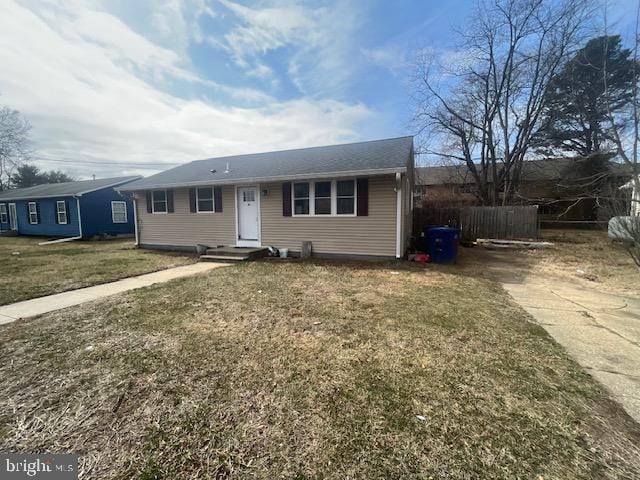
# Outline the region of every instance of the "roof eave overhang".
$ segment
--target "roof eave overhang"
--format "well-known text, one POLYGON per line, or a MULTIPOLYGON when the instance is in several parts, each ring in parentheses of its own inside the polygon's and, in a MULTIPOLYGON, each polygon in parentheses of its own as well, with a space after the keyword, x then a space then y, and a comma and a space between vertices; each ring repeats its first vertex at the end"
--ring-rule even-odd
POLYGON ((117 190, 117 186, 135 181, 143 177, 137 176, 139 177, 128 180, 120 181, 114 183, 91 189, 75 193, 69 193, 53 195, 42 195, 28 196, 18 197, 4 198, 0 198, 0 202, 8 202, 26 200, 34 200, 55 198, 74 197, 80 197, 87 194, 104 189, 109 188, 113 188, 117 190))
POLYGON ((291 175, 242 178, 230 179, 214 179, 185 182, 167 183, 161 183, 143 186, 125 185, 120 188, 116 188, 117 191, 139 191, 169 188, 190 187, 204 185, 224 185, 247 184, 309 179, 363 176, 373 176, 400 173, 405 173, 407 170, 407 166, 390 168, 352 171, 327 172, 308 174, 309 173, 291 175))
POLYGON ((0 202, 3 203, 16 201, 29 200, 35 200, 55 198, 59 198, 74 197, 79 195, 77 194, 61 194, 59 195, 33 196, 18 197, 4 198, 0 198, 0 202))

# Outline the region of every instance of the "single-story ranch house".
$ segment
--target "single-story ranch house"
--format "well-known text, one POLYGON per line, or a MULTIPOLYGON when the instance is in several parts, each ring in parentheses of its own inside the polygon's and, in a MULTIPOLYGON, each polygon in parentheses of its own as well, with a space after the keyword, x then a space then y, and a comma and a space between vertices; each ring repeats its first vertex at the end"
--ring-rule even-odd
POLYGON ((120 191, 134 193, 134 206, 136 214, 136 237, 139 245, 146 248, 194 250, 196 245, 287 248, 293 254, 299 253, 303 242, 311 241, 314 255, 331 256, 400 258, 404 255, 411 231, 414 150, 412 137, 396 138, 339 145, 215 158, 195 161, 120 187, 120 191))
POLYGON ((39 185, 27 188, 10 190, 0 192, 0 231, 14 231, 22 235, 28 235, 54 237, 85 238, 97 235, 130 235, 134 233, 133 209, 132 202, 114 189, 127 183, 142 178, 138 176, 123 177, 39 185))

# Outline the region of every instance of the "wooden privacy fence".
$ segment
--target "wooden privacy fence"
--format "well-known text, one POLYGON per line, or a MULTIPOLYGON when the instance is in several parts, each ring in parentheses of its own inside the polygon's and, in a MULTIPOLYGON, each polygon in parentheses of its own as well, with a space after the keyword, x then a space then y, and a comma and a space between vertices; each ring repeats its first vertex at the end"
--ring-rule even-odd
POLYGON ((534 239, 538 238, 539 225, 538 220, 538 206, 532 206, 469 207, 432 209, 426 208, 414 209, 414 235, 418 235, 429 225, 447 225, 459 227, 461 231, 461 240, 466 241, 473 241, 479 238, 510 239, 534 239))
POLYGON ((478 238, 511 239, 538 239, 538 206, 502 206, 500 207, 466 207, 461 210, 460 217, 461 235, 462 239, 472 241, 478 238))

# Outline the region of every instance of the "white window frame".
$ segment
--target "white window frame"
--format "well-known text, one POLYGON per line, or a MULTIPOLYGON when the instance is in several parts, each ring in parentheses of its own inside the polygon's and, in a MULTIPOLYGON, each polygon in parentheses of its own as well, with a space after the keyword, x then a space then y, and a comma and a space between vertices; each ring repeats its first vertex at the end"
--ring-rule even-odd
POLYGON ((0 206, 0 223, 8 223, 8 213, 7 204, 5 203, 1 203, 0 206))
POLYGON ((215 213, 215 195, 214 188, 212 187, 196 187, 196 213, 208 214, 212 214, 215 213), (202 189, 210 189, 211 191, 212 210, 200 210, 199 201, 200 199, 199 194, 199 190, 202 189))
POLYGON ((335 194, 335 210, 336 216, 342 217, 357 216, 357 183, 356 179, 340 179, 334 181, 334 185, 332 187, 335 194), (353 193, 354 206, 353 213, 341 214, 337 213, 337 198, 351 198, 351 196, 344 196, 338 197, 337 186, 337 181, 353 181, 354 188, 353 193))
MULTIPOLYGON (((310 180, 298 181, 292 182, 291 195, 292 216, 301 217, 357 217, 357 180, 354 178, 342 178, 340 179, 334 179, 330 180, 326 179, 310 180), (354 209, 353 213, 345 214, 337 214, 337 181, 352 181, 354 185, 354 209), (317 182, 322 183, 331 181, 331 214, 315 214, 315 183, 317 182), (309 214, 295 214, 295 184, 299 184, 302 183, 309 183, 309 214)), ((306 197, 302 197, 297 200, 306 199, 306 197)))
POLYGON ((56 201, 56 212, 58 223, 64 225, 68 224, 68 214, 65 201, 56 201), (64 221, 61 221, 61 214, 65 215, 64 216, 64 221), (63 209, 61 211, 60 207, 62 205, 63 209))
POLYGON ((38 220, 37 202, 28 202, 28 204, 29 224, 33 225, 37 225, 39 223, 38 220), (33 206, 33 210, 32 212, 32 208, 33 206), (34 217, 35 215, 35 219, 34 221, 34 217))
POLYGON ((124 224, 128 223, 128 218, 127 205, 126 201, 111 201, 112 223, 117 224, 124 224), (124 221, 116 221, 114 207, 117 203, 117 205, 122 205, 124 208, 124 221))
POLYGON ((313 201, 313 194, 312 190, 314 187, 314 183, 311 181, 298 181, 292 183, 291 192, 291 196, 292 216, 296 216, 307 217, 312 215, 313 209, 312 203, 313 201), (304 214, 295 214, 295 204, 296 200, 308 200, 309 204, 308 213, 304 214), (295 198, 295 184, 302 184, 307 182, 308 186, 308 197, 303 197, 295 198))
POLYGON ((152 190, 151 193, 151 199, 152 213, 155 214, 167 214, 168 212, 168 199, 167 190, 152 190), (156 192, 164 192, 165 196, 164 202, 165 206, 165 210, 163 211, 156 211, 155 205, 156 201, 155 200, 155 196, 156 192))

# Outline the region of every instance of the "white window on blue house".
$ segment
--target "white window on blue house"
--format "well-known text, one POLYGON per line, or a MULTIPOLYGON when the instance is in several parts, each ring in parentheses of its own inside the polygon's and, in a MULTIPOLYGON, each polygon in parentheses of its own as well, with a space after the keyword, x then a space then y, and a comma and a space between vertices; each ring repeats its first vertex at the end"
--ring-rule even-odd
POLYGON ((5 204, 0 204, 0 223, 8 223, 7 205, 5 204))
POLYGON ((58 224, 67 224, 68 222, 67 212, 66 207, 66 202, 64 201, 57 201, 56 204, 56 209, 58 224))
POLYGON ((37 203, 35 202, 29 202, 28 205, 28 209, 29 223, 32 224, 38 224, 38 218, 37 203))
POLYGON ((122 201, 111 201, 112 217, 112 223, 127 223, 128 219, 127 218, 127 209, 126 202, 122 201))

